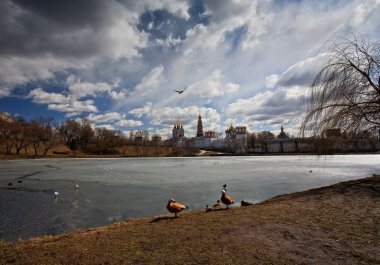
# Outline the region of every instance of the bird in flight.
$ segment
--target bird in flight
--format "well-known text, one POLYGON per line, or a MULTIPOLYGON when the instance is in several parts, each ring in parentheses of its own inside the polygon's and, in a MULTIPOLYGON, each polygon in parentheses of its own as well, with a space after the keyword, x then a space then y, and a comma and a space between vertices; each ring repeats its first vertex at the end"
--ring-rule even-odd
POLYGON ((189 86, 187 86, 182 90, 173 90, 179 94, 183 93, 187 88, 189 86))

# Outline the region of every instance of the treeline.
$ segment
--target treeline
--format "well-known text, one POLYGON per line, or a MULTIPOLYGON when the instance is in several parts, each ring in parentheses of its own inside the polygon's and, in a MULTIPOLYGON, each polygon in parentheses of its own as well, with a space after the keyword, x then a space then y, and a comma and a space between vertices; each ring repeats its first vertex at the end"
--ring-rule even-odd
POLYGON ((6 114, 0 112, 0 152, 5 155, 9 155, 13 154, 18 156, 21 154, 28 156, 45 156, 49 154, 85 154, 133 156, 166 156, 174 153, 176 154, 190 155, 188 150, 174 150, 169 143, 150 140, 148 131, 142 131, 132 132, 128 137, 118 130, 113 130, 102 127, 93 127, 88 119, 84 118, 80 119, 69 119, 59 124, 55 122, 53 118, 47 118, 40 116, 29 121, 20 116, 6 114))

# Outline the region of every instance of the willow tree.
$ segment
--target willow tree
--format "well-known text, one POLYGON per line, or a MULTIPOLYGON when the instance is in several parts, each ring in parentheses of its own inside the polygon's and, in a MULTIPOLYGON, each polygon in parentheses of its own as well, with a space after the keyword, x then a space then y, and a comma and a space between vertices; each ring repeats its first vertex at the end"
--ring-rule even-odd
POLYGON ((379 133, 380 125, 380 42, 371 42, 361 37, 354 36, 351 38, 338 38, 333 41, 327 53, 325 62, 312 83, 310 87, 306 111, 302 121, 300 130, 302 137, 307 133, 316 136, 320 136, 328 129, 339 129, 343 133, 359 136, 364 133, 373 135, 379 133))

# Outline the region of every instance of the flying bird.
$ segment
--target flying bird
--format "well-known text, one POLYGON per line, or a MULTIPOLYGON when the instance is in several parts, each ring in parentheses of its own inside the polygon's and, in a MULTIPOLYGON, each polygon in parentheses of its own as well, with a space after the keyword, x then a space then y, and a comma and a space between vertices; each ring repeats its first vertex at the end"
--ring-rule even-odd
POLYGON ((226 205, 227 209, 229 208, 229 205, 234 204, 234 200, 229 196, 226 195, 226 191, 224 190, 222 190, 222 195, 221 199, 222 203, 226 205))
POLYGON ((181 94, 186 90, 188 86, 187 86, 182 90, 173 90, 179 94, 181 94))
POLYGON ((167 210, 172 213, 175 213, 175 217, 177 218, 177 213, 181 212, 181 211, 189 208, 189 207, 175 202, 174 199, 170 199, 167 204, 167 210))

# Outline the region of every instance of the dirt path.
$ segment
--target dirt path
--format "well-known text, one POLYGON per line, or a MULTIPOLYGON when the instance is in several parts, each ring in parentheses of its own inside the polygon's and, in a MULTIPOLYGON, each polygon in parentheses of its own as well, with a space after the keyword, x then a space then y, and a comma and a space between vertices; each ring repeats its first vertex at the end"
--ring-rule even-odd
POLYGON ((341 183, 331 186, 293 194, 279 196, 256 205, 209 212, 182 213, 177 220, 167 216, 142 219, 137 219, 83 232, 76 232, 55 237, 46 237, 13 243, 0 243, 0 264, 175 264, 380 264, 380 176, 341 183))

